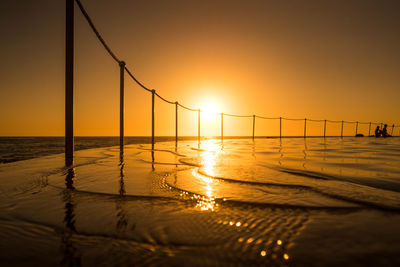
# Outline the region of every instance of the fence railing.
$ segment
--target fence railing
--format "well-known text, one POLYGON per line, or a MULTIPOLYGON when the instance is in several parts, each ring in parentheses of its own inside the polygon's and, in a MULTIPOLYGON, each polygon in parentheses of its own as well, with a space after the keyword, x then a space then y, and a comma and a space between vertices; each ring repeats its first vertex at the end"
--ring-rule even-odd
MULTIPOLYGON (((197 109, 185 106, 177 101, 170 101, 161 96, 155 89, 151 89, 147 87, 136 78, 128 68, 125 62, 119 59, 113 52, 99 33, 91 19, 79 0, 66 0, 66 93, 65 142, 66 164, 71 166, 73 157, 73 59, 74 53, 73 49, 74 31, 74 1, 76 2, 81 12, 98 39, 107 52, 119 66, 120 70, 120 148, 123 152, 124 142, 124 86, 125 72, 143 89, 151 93, 152 101, 151 112, 152 110, 152 128, 151 132, 152 136, 151 141, 154 150, 155 138, 155 96, 167 103, 175 106, 175 139, 178 143, 178 113, 179 107, 190 111, 198 113, 198 139, 200 142, 201 136, 201 109, 197 109)), ((269 120, 279 120, 279 138, 285 137, 282 134, 283 120, 292 121, 304 121, 304 138, 307 138, 307 122, 323 122, 323 137, 326 137, 326 129, 327 123, 341 123, 341 128, 340 137, 343 137, 344 123, 349 124, 355 124, 355 135, 358 135, 358 124, 369 124, 368 136, 371 136, 371 125, 382 125, 385 123, 371 122, 343 121, 306 119, 298 119, 279 117, 267 117, 256 115, 244 115, 222 113, 214 113, 221 116, 221 138, 223 141, 224 135, 224 116, 242 118, 252 118, 252 139, 256 138, 256 119, 269 120)), ((400 125, 391 124, 391 136, 395 127, 400 127, 400 125)))

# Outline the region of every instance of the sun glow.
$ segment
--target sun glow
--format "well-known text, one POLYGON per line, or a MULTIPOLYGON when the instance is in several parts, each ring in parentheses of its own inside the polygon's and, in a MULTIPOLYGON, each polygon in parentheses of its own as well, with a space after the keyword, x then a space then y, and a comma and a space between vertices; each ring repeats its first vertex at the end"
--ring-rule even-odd
POLYGON ((201 114, 202 118, 206 119, 208 121, 215 120, 219 114, 221 112, 219 108, 215 103, 211 102, 206 102, 200 108, 202 113, 201 114))

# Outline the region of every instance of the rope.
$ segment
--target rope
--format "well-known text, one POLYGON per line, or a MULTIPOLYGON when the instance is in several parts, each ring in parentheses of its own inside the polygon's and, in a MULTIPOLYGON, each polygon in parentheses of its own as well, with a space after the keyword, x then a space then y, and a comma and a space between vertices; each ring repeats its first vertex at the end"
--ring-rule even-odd
POLYGON ((265 119, 279 119, 281 118, 276 118, 266 117, 255 115, 256 118, 265 119))
POLYGON ((198 109, 193 109, 185 106, 179 103, 178 104, 179 106, 190 111, 198 111, 198 109))
POLYGON ((152 92, 152 90, 146 87, 136 79, 133 75, 126 66, 125 69, 130 77, 139 85, 144 89, 150 92, 152 92))
POLYGON ((156 97, 157 96, 162 100, 167 103, 171 104, 175 104, 175 102, 173 102, 169 101, 162 97, 156 92, 155 93, 156 97))
MULTIPOLYGON (((91 19, 80 1, 81 0, 75 0, 78 6, 86 20, 98 39, 111 57, 120 64, 122 61, 118 59, 118 58, 113 52, 102 37, 94 25, 91 19)), ((137 79, 134 76, 125 65, 125 70, 132 79, 141 87, 149 92, 153 91, 144 85, 137 79)), ((185 106, 177 102, 174 102, 167 100, 157 93, 155 93, 158 97, 165 102, 171 104, 176 104, 185 109, 191 111, 201 111, 198 109, 193 109, 185 106)), ((262 116, 254 115, 254 117, 262 119, 281 119, 295 121, 302 121, 305 119, 282 118, 284 117, 278 118, 264 117, 262 116)), ((223 113, 223 115, 234 117, 253 117, 253 115, 243 115, 229 114, 223 113)), ((358 123, 353 121, 341 121, 327 120, 325 122, 338 123, 358 123)), ((361 124, 382 124, 377 122, 357 122, 361 124)), ((320 120, 307 119, 305 120, 316 122, 322 122, 326 120, 320 120)), ((394 125, 393 123, 393 127, 400 127, 400 125, 394 125)), ((222 113, 216 113, 219 115, 222 113)))
MULTIPOLYGON (((254 117, 251 115, 241 115, 229 114, 223 113, 223 115, 234 117, 254 117)), ((219 114, 221 114, 220 112, 219 114)))
POLYGON ((110 55, 113 59, 119 63, 120 61, 112 51, 106 43, 100 34, 97 30, 89 16, 79 0, 75 0, 82 13, 99 40, 110 55))
POLYGON ((305 119, 297 119, 287 118, 283 118, 283 117, 281 118, 285 120, 298 121, 302 121, 305 119))

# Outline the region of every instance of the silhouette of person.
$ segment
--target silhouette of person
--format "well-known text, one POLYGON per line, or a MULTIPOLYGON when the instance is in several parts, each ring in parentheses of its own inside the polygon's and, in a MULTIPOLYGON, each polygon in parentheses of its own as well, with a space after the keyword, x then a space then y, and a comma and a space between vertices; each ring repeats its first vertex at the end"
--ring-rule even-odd
POLYGON ((377 126, 375 130, 375 137, 380 137, 381 135, 381 131, 379 126, 377 126))
POLYGON ((388 136, 387 129, 387 124, 385 124, 381 132, 381 134, 383 137, 387 137, 388 136))

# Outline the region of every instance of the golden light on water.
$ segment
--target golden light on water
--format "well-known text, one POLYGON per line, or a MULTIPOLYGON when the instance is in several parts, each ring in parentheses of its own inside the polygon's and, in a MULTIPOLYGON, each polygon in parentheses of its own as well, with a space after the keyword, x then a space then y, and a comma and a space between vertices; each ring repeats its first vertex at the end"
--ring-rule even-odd
POLYGON ((247 240, 247 244, 248 242, 249 244, 253 242, 254 240, 254 238, 250 238, 247 240))
MULTIPOLYGON (((213 185, 219 182, 218 180, 205 176, 199 173, 197 169, 195 169, 191 172, 193 176, 199 179, 199 188, 202 193, 203 197, 199 198, 198 201, 197 207, 204 211, 214 211, 214 208, 217 206, 215 202, 215 189, 213 185)), ((221 151, 219 146, 211 140, 203 142, 202 147, 203 151, 200 152, 200 159, 201 171, 210 176, 215 176, 215 171, 214 169, 217 163, 218 156, 221 151)), ((234 222, 230 222, 230 226, 234 224, 234 222)), ((240 226, 240 224, 236 226, 240 226)))
POLYGON ((262 250, 260 254, 260 255, 264 257, 265 255, 266 257, 267 252, 264 250, 262 250))
POLYGON ((216 176, 215 172, 215 168, 219 156, 222 151, 220 145, 211 140, 209 140, 202 143, 202 147, 205 151, 201 153, 200 157, 201 159, 200 163, 202 167, 201 166, 202 171, 208 175, 212 176, 216 176))

